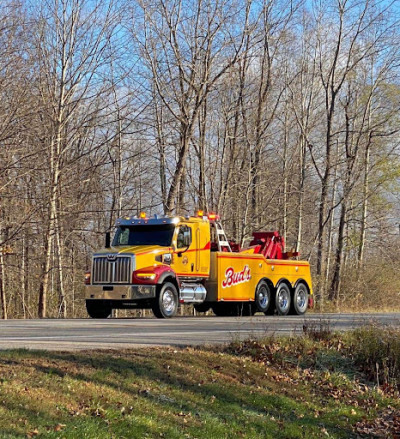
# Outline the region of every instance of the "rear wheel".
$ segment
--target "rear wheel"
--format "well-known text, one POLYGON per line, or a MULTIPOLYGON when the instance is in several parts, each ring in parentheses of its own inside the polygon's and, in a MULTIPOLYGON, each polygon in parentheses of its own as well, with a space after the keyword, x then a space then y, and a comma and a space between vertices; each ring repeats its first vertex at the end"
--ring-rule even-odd
POLYGON ((277 313, 282 316, 286 315, 289 313, 291 305, 291 293, 290 289, 288 285, 284 283, 282 283, 277 287, 275 299, 277 313))
POLYGON ((159 289, 157 293, 157 296, 153 304, 152 308, 154 315, 158 318, 170 318, 176 315, 178 308, 178 294, 175 285, 169 282, 165 282, 159 289))
POLYGON ((111 306, 100 300, 86 300, 86 307, 88 314, 91 318, 95 318, 104 319, 110 317, 112 310, 111 306))
POLYGON ((256 310, 262 312, 266 314, 268 314, 271 308, 273 312, 273 307, 271 306, 272 298, 271 291, 266 281, 261 281, 258 285, 256 289, 255 296, 255 304, 256 310))
POLYGON ((291 314, 304 315, 307 309, 309 299, 308 290, 305 284, 303 283, 299 283, 296 287, 293 296, 292 306, 291 310, 291 314))

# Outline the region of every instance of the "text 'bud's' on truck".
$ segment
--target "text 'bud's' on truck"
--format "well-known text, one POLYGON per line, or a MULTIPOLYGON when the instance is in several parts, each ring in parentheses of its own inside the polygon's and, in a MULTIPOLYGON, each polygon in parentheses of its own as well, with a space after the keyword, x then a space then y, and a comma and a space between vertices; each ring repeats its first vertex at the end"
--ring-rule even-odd
POLYGON ((157 318, 169 318, 176 314, 179 304, 193 304, 197 311, 204 312, 210 309, 218 316, 252 315, 256 312, 284 315, 291 314, 301 315, 314 305, 309 262, 290 259, 298 253, 284 252, 284 242, 278 232, 255 232, 249 248, 240 249, 238 245, 228 240, 216 214, 205 216, 200 212, 198 217, 148 218, 142 213, 139 218, 121 218, 116 221, 116 234, 110 247, 110 235, 106 234, 106 247, 93 255, 91 271, 86 274, 86 303, 88 314, 94 318, 108 318, 113 309, 138 309, 151 308, 157 318))

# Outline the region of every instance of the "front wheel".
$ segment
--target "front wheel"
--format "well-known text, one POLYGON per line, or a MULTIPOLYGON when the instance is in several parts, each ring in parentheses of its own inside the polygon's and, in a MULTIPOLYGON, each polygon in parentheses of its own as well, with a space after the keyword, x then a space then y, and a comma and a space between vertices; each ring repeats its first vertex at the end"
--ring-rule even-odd
POLYGON ((281 283, 278 287, 276 291, 275 301, 276 305, 276 308, 278 315, 284 316, 288 314, 290 310, 291 304, 291 293, 290 289, 287 284, 283 283, 281 283))
POLYGON ((309 298, 308 294, 308 290, 305 284, 303 283, 299 283, 296 287, 294 292, 291 313, 296 315, 304 315, 307 309, 308 305, 309 298))
POLYGON ((167 282, 160 287, 156 298, 152 308, 154 315, 158 318, 171 318, 175 316, 177 312, 178 308, 178 295, 177 290, 174 284, 167 282))
POLYGON ((112 310, 111 306, 107 304, 100 300, 86 300, 86 307, 88 315, 92 318, 96 318, 103 319, 110 317, 112 310))

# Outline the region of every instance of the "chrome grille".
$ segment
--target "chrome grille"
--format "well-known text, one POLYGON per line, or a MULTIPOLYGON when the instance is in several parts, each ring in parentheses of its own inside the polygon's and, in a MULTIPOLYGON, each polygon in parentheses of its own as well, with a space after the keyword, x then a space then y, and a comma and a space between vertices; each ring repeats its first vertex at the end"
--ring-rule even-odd
POLYGON ((132 264, 132 256, 115 256, 115 259, 110 259, 106 256, 96 256, 93 258, 92 277, 92 284, 108 284, 113 283, 126 284, 131 283, 131 274, 133 269, 132 264))

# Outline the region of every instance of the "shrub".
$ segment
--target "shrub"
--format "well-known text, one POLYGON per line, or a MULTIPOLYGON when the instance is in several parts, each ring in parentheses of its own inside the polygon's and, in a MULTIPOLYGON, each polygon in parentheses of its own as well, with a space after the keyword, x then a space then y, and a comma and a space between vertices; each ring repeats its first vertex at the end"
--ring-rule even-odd
POLYGON ((346 337, 348 340, 348 349, 356 364, 365 372, 369 379, 374 380, 377 384, 385 387, 392 386, 400 390, 400 330, 394 328, 374 326, 366 326, 347 333, 346 337))

